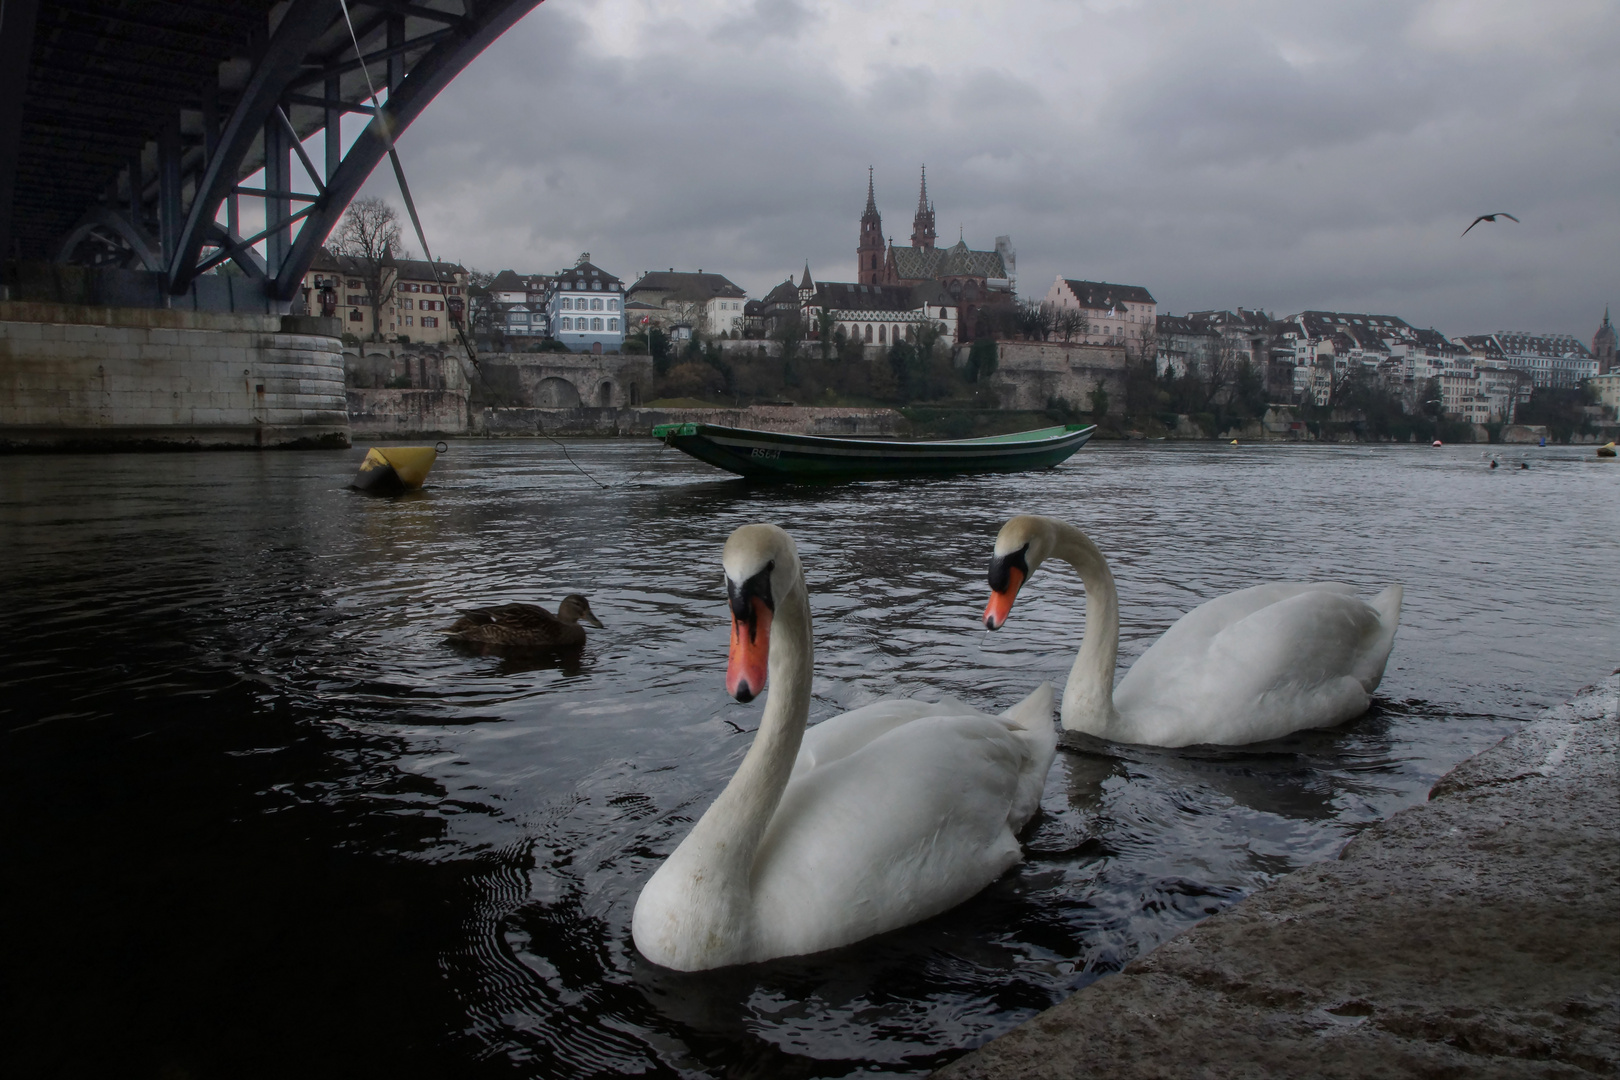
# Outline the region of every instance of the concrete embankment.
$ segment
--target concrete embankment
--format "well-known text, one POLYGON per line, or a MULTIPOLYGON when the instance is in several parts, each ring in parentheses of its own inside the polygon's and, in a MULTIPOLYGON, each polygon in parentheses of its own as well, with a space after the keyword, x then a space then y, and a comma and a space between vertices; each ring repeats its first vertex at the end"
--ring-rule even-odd
POLYGON ((1293 873, 934 1074, 944 1080, 1093 1077, 1587 1077, 1620 1073, 1620 740, 1620 673, 1452 770, 1432 790, 1429 800, 1365 831, 1334 860, 1293 873))
POLYGON ((89 449, 320 446, 346 446, 350 443, 339 327, 336 319, 156 308, 92 307, 83 305, 0 301, 0 449, 89 449))

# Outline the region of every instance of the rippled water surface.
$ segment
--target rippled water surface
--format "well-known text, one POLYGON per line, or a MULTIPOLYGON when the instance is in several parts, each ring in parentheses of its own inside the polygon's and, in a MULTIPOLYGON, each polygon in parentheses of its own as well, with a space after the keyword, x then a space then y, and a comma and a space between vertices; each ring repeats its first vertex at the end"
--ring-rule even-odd
POLYGON ((1532 468, 1488 470, 1478 449, 1092 445, 1061 469, 1037 474, 785 489, 753 488, 647 442, 579 442, 569 450, 607 489, 596 487, 547 442, 458 443, 420 494, 387 502, 344 490, 360 453, 0 457, 0 711, 9 890, 5 973, 15 988, 0 1065, 9 1076, 816 1076, 928 1072, 1289 869, 1331 856, 1358 828, 1419 800, 1440 774, 1620 660, 1620 469, 1576 448, 1509 451, 1532 468), (1112 560, 1122 600, 1122 670, 1179 614, 1211 596, 1270 579, 1336 578, 1372 591, 1393 580, 1407 585, 1405 614, 1377 708, 1348 726, 1243 749, 1156 750, 1075 739, 1058 754, 1022 865, 969 903, 932 921, 830 954, 692 976, 659 971, 636 956, 628 926, 639 887, 723 785, 747 748, 761 709, 725 697, 726 620, 718 552, 733 527, 767 519, 795 534, 809 574, 818 647, 813 721, 887 694, 951 695, 999 712, 1043 679, 1064 680, 1082 627, 1079 580, 1055 564, 1027 590, 1009 628, 992 636, 978 629, 989 548, 1001 520, 1017 511, 1057 514, 1086 528, 1112 560), (468 605, 557 599, 583 591, 606 624, 579 656, 546 661, 455 652, 436 633, 468 605))

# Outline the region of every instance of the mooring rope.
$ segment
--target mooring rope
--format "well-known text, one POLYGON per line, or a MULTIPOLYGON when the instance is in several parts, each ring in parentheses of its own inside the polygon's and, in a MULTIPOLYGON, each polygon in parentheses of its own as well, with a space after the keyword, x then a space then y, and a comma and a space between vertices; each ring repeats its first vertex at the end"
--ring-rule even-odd
MULTIPOLYGON (((346 0, 339 0, 362 73, 366 81, 373 109, 373 118, 390 157, 399 187, 414 229, 434 276, 434 280, 443 295, 444 281, 434 260, 418 215, 393 138, 388 118, 384 112, 359 43, 346 0)), ((481 371, 477 358, 460 321, 452 320, 452 324, 476 373, 481 371)), ((471 314, 470 303, 465 303, 464 308, 467 317, 471 314)))
MULTIPOLYGON (((373 109, 373 117, 390 158, 398 185, 414 229, 434 276, 435 283, 443 289, 443 279, 433 258, 399 158, 387 116, 383 110, 345 0, 339 0, 362 73, 366 82, 373 109)), ((668 445, 668 439, 662 440, 661 450, 653 456, 653 460, 626 480, 617 485, 609 485, 598 480, 573 458, 564 444, 543 431, 537 418, 536 425, 537 433, 557 446, 571 465, 598 487, 605 490, 613 486, 627 486, 640 477, 668 445)), ((453 321, 453 325, 475 371, 481 373, 481 366, 460 322, 453 321)), ((469 318, 471 313, 469 303, 465 309, 469 318)))

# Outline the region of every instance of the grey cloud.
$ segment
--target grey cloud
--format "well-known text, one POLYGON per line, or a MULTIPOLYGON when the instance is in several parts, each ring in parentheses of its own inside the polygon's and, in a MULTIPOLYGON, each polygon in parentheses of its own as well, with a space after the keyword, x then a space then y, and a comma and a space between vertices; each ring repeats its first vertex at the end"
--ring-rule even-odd
MULTIPOLYGON (((553 270, 583 250, 619 274, 672 265, 723 272, 758 295, 809 259, 818 278, 850 276, 868 165, 874 165, 886 232, 905 242, 915 201, 918 165, 926 161, 943 237, 961 222, 975 247, 1008 232, 1019 250, 1020 290, 1038 296, 1056 273, 1145 283, 1173 311, 1242 304, 1280 311, 1329 306, 1386 311, 1456 334, 1512 326, 1589 334, 1606 300, 1620 304, 1620 208, 1612 193, 1620 162, 1620 68, 1606 58, 1620 39, 1620 15, 1600 21, 1562 63, 1497 50, 1484 57, 1411 39, 1407 6, 1267 4, 1262 0, 1244 22, 1211 18, 1205 5, 1152 5, 1126 30, 1143 52, 1084 91, 1012 54, 986 69, 981 55, 1009 51, 994 41, 958 56, 929 54, 912 40, 856 85, 836 74, 800 13, 756 7, 743 19, 797 25, 796 38, 732 28, 703 37, 669 23, 676 46, 631 56, 595 56, 584 10, 544 4, 457 80, 401 141, 419 204, 449 235, 434 246, 479 267, 553 270), (1457 242, 1462 225, 1483 209, 1517 212, 1525 224, 1457 242), (1312 62, 1288 64, 1271 29, 1318 50, 1312 62)), ((1076 23, 1073 53, 1082 56, 1089 24, 1076 23)), ((391 197, 391 179, 380 170, 370 188, 391 197)))

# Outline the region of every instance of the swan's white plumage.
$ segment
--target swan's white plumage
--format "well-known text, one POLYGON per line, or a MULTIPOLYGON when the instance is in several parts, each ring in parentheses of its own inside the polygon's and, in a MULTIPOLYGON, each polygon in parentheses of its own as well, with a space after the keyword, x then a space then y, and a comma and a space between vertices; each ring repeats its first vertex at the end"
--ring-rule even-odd
POLYGON ((779 530, 753 525, 745 543, 727 542, 727 575, 740 583, 762 566, 774 566, 776 609, 770 644, 769 698, 755 743, 725 790, 644 887, 631 922, 636 946, 648 959, 671 968, 697 970, 834 948, 935 915, 976 894, 1017 862, 1021 854, 1015 833, 1034 815, 1056 748, 1050 683, 1001 716, 988 715, 949 698, 935 703, 889 698, 825 721, 806 732, 811 664, 807 597, 792 540, 779 530))
POLYGON ((1119 741, 1165 746, 1205 743, 1235 745, 1277 738, 1297 730, 1334 726, 1365 713, 1382 678, 1399 621, 1403 589, 1392 584, 1368 602, 1342 583, 1271 583, 1215 597, 1177 620, 1135 663, 1115 688, 1111 682, 1119 628, 1113 581, 1099 550, 1078 530, 1052 518, 1020 517, 1009 521, 996 545, 1000 555, 1029 543, 1030 573, 1048 555, 1072 562, 1087 585, 1087 637, 1100 636, 1098 645, 1083 645, 1064 693, 1063 727, 1119 741), (1100 617, 1091 625, 1094 600, 1100 617))

